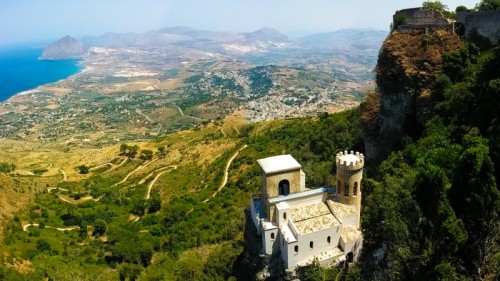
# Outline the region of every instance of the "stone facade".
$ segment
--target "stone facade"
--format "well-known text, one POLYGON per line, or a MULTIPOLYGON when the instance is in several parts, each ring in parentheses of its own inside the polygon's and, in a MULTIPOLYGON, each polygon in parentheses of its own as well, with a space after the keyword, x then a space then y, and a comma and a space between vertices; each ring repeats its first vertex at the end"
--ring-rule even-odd
POLYGON ((252 198, 251 207, 251 215, 253 223, 262 242, 261 252, 267 255, 276 255, 280 257, 285 268, 292 268, 310 263, 316 258, 322 263, 332 262, 337 263, 344 260, 351 262, 356 261, 359 256, 362 246, 362 233, 360 229, 361 187, 362 171, 364 164, 364 158, 362 154, 344 151, 336 155, 337 171, 337 177, 342 184, 336 188, 342 191, 340 197, 334 188, 325 188, 309 189, 305 187, 305 176, 296 160, 289 155, 276 156, 258 160, 263 170, 262 179, 263 186, 261 196, 252 198))
POLYGON ((399 32, 430 31, 438 29, 445 29, 456 32, 468 39, 474 36, 479 35, 489 39, 492 44, 496 45, 500 43, 500 11, 482 12, 477 12, 459 11, 456 16, 455 20, 446 19, 439 11, 433 9, 413 8, 396 11, 393 17, 393 24, 396 24, 397 17, 403 15, 406 19, 405 23, 396 27, 399 32))
POLYGON ((488 38, 493 45, 496 45, 500 43, 500 11, 495 12, 478 12, 470 13, 466 15, 464 24, 465 28, 465 37, 469 38, 477 34, 482 36, 488 38))

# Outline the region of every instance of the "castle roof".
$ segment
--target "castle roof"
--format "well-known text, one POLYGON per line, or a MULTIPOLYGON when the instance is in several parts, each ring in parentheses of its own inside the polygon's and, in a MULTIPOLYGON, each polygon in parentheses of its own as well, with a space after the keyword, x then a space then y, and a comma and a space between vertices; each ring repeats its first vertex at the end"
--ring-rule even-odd
POLYGON ((290 155, 278 155, 280 156, 275 156, 257 160, 257 161, 263 170, 265 174, 280 172, 295 169, 300 169, 301 165, 290 155))
POLYGON ((301 235, 319 231, 325 229, 335 226, 341 223, 333 216, 328 208, 324 202, 319 203, 297 207, 291 209, 292 213, 292 219, 301 235))
POLYGON ((351 226, 345 226, 347 227, 343 227, 341 235, 341 237, 345 244, 353 241, 360 240, 362 237, 362 232, 356 228, 351 226))

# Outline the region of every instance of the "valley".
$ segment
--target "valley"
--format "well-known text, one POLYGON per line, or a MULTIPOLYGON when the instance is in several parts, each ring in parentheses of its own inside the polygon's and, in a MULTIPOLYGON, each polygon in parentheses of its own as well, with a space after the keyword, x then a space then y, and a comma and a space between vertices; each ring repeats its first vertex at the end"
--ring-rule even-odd
MULTIPOLYGON (((259 191, 260 175, 254 160, 271 154, 292 153, 300 154, 313 186, 329 185, 332 178, 321 171, 333 165, 327 152, 307 153, 306 146, 325 147, 333 154, 333 147, 360 147, 361 130, 345 121, 358 114, 356 110, 333 116, 327 114, 356 107, 361 101, 366 90, 373 87, 373 68, 376 57, 376 45, 347 51, 337 45, 310 48, 275 34, 264 44, 253 35, 246 36, 253 40, 242 42, 240 36, 208 44, 188 42, 188 46, 148 47, 133 45, 107 45, 90 47, 80 62, 86 69, 74 76, 15 96, 0 105, 0 163, 13 164, 2 185, 3 192, 0 223, 0 253, 5 267, 37 281, 45 275, 58 280, 117 280, 122 275, 143 274, 147 281, 157 275, 170 279, 182 277, 191 280, 203 272, 212 270, 212 278, 227 278, 235 273, 228 269, 243 252, 244 212, 252 195, 259 191), (316 136, 334 136, 328 144, 316 144, 316 136), (287 42, 269 44, 270 39, 287 42), (196 266, 184 266, 195 261, 196 266)), ((383 35, 376 32, 375 37, 381 42, 383 35)))

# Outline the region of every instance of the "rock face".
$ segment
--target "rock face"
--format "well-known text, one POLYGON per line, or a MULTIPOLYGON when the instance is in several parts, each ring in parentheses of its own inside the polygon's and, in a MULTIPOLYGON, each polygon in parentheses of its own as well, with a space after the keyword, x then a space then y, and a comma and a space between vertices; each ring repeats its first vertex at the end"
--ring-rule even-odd
POLYGON ((74 38, 70 36, 66 36, 62 38, 46 47, 40 57, 42 59, 67 59, 78 58, 82 56, 87 50, 86 46, 81 42, 74 38))
POLYGON ((404 135, 413 136, 420 133, 423 125, 433 116, 435 100, 432 94, 432 90, 435 79, 442 71, 442 59, 444 54, 457 51, 463 46, 464 42, 455 33, 442 30, 438 30, 430 33, 418 32, 402 33, 394 32, 384 42, 380 51, 376 69, 377 76, 376 80, 378 92, 370 95, 362 106, 363 114, 364 136, 366 155, 370 158, 366 161, 373 168, 386 158, 390 152, 397 147, 404 135))

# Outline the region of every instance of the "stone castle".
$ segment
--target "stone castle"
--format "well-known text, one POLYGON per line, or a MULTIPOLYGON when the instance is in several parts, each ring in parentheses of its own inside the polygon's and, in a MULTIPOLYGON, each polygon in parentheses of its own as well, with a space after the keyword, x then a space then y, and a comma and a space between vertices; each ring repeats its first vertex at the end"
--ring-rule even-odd
POLYGON ((482 12, 458 11, 455 20, 445 18, 442 13, 434 9, 426 9, 419 7, 400 10, 395 13, 393 17, 393 24, 399 32, 409 32, 421 30, 428 30, 445 29, 455 32, 468 39, 473 36, 480 35, 489 39, 492 44, 496 45, 500 43, 500 11, 482 12), (404 23, 397 25, 397 19, 404 16, 404 23))
POLYGON ((257 160, 262 170, 262 188, 260 196, 252 198, 251 205, 251 218, 261 242, 261 253, 268 255, 275 254, 279 256, 285 268, 290 269, 303 265, 309 264, 316 259, 321 263, 355 262, 359 258, 363 238, 360 225, 361 195, 361 182, 363 173, 364 161, 363 154, 345 151, 336 154, 337 180, 337 188, 329 188, 325 187, 314 189, 305 188, 305 175, 299 163, 290 155, 281 155, 257 160))

